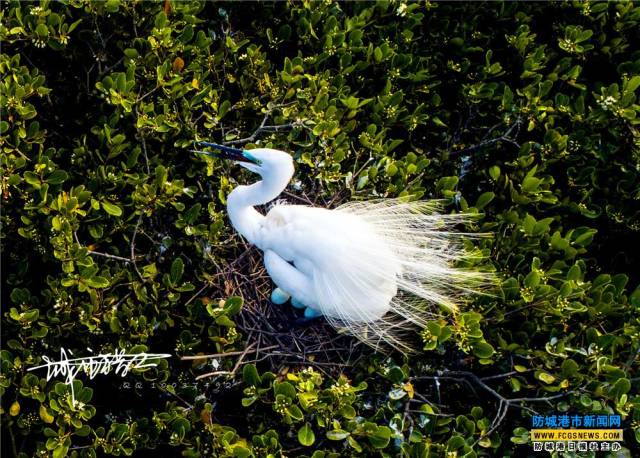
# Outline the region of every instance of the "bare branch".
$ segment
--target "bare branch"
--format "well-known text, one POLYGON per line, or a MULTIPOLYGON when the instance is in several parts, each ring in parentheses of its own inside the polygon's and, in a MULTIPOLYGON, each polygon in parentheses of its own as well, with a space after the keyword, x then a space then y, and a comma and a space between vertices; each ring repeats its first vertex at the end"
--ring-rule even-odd
POLYGON ((93 255, 104 257, 120 261, 127 263, 131 263, 132 261, 131 259, 105 253, 98 252, 90 250, 88 250, 88 254, 93 255))
MULTIPOLYGON (((238 352, 240 353, 240 357, 231 371, 216 371, 200 375, 196 377, 196 380, 200 380, 206 378, 217 375, 229 375, 231 376, 235 374, 245 358, 249 352, 255 352, 255 342, 246 347, 244 351, 238 352)), ((190 358, 188 357, 183 357, 182 359, 190 358)))
POLYGON ((140 135, 145 162, 147 172, 147 176, 151 174, 147 150, 146 141, 144 135, 140 134, 140 135))
MULTIPOLYGON (((520 148, 520 144, 515 140, 519 132, 522 121, 519 116, 514 123, 508 129, 502 136, 483 141, 478 144, 459 150, 449 152, 449 158, 455 158, 465 156, 491 145, 501 142, 506 142, 514 145, 520 148)), ((492 130, 496 127, 494 126, 492 130)))
POLYGON ((138 230, 143 218, 143 213, 140 213, 139 217, 136 224, 131 240, 130 245, 130 252, 131 262, 138 276, 143 283, 146 281, 139 270, 136 263, 135 258, 135 242, 138 230))
POLYGON ((296 121, 294 122, 285 124, 277 125, 261 125, 253 134, 248 137, 232 141, 224 142, 224 144, 229 145, 248 143, 253 142, 261 133, 266 132, 277 132, 291 129, 297 127, 305 127, 303 121, 296 121))
POLYGON ((494 376, 480 377, 472 372, 466 371, 446 371, 440 375, 414 377, 414 380, 436 380, 443 379, 452 380, 463 383, 472 383, 492 395, 498 402, 498 409, 492 421, 490 428, 479 437, 476 443, 493 433, 502 423, 511 407, 522 408, 518 403, 525 402, 549 402, 552 400, 561 398, 573 393, 572 391, 544 397, 533 397, 507 398, 485 383, 484 380, 488 380, 505 377, 514 374, 518 372, 511 372, 494 376))
POLYGON ((501 374, 491 375, 493 376, 487 376, 481 377, 481 381, 482 379, 483 381, 496 379, 508 377, 514 375, 521 374, 532 371, 534 369, 526 369, 521 372, 519 371, 512 371, 501 374))
MULTIPOLYGON (((136 273, 142 282, 146 282, 146 281, 139 270, 136 263, 135 254, 135 242, 139 227, 142 221, 143 213, 141 213, 138 219, 131 239, 130 246, 130 258, 126 258, 121 256, 114 255, 106 253, 98 252, 92 250, 88 250, 88 254, 96 256, 104 257, 110 259, 132 264, 136 273)), ((77 244, 83 246, 80 242, 76 232, 74 232, 73 234, 77 244)))
MULTIPOLYGON (((205 355, 199 355, 185 356, 181 357, 181 360, 194 360, 215 358, 219 358, 239 355, 246 354, 246 349, 244 350, 221 353, 205 355)), ((276 344, 271 346, 259 349, 263 351, 274 349, 279 347, 276 344)))
POLYGON ((156 86, 156 87, 152 89, 140 97, 139 96, 136 100, 136 104, 137 103, 143 100, 147 97, 149 96, 159 89, 160 89, 160 86, 156 86))
POLYGON ((279 104, 273 106, 267 110, 258 128, 250 136, 243 138, 230 141, 224 142, 225 145, 231 145, 254 142, 261 133, 268 132, 278 132, 295 128, 296 127, 302 127, 306 128, 305 123, 304 125, 305 120, 299 120, 289 123, 277 125, 267 125, 268 120, 274 111, 290 104, 279 104))
POLYGON ((188 305, 194 300, 207 288, 211 286, 211 284, 207 282, 186 302, 185 302, 184 306, 186 307, 188 305))
MULTIPOLYGON (((92 250, 88 250, 88 254, 92 255, 99 256, 124 262, 129 263, 133 262, 132 261, 131 259, 106 253, 98 252, 92 250)), ((73 235, 75 240, 78 245, 82 246, 76 232, 74 230, 73 235)))
POLYGON ((172 392, 167 389, 160 386, 157 387, 164 392, 169 394, 177 399, 186 405, 188 408, 187 410, 193 409, 193 405, 188 402, 176 393, 172 392))

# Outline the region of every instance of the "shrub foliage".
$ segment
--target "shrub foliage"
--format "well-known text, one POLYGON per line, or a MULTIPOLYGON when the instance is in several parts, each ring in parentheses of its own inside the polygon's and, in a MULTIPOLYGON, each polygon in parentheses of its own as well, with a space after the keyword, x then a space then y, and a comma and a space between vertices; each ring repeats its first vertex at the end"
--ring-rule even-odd
POLYGON ((6 456, 62 456, 131 455, 155 448, 164 456, 434 456, 516 455, 530 450, 528 430, 532 413, 621 414, 628 453, 638 452, 640 412, 638 357, 640 350, 640 298, 637 243, 640 232, 640 148, 638 90, 640 86, 640 7, 631 2, 496 3, 314 2, 259 3, 102 1, 12 2, 2 4, 1 106, 3 275, 2 426, 6 456), (475 298, 460 315, 431 322, 422 335, 425 351, 410 359, 368 353, 337 375, 309 361, 273 367, 263 363, 236 365, 248 337, 236 324, 244 306, 232 284, 228 289, 207 288, 220 266, 231 265, 246 250, 225 220, 224 199, 234 184, 251 178, 215 160, 194 157, 188 151, 194 139, 270 146, 292 152, 298 168, 290 194, 310 196, 327 204, 338 200, 407 195, 448 200, 447 210, 484 213, 468 230, 494 234, 471 247, 487 255, 502 279, 494 296, 475 298), (68 385, 27 369, 63 348, 78 352, 166 352, 178 355, 237 352, 215 361, 232 374, 194 381, 206 368, 172 358, 149 370, 131 372, 125 379, 143 388, 119 392, 123 380, 113 375, 75 381, 75 404, 68 385))

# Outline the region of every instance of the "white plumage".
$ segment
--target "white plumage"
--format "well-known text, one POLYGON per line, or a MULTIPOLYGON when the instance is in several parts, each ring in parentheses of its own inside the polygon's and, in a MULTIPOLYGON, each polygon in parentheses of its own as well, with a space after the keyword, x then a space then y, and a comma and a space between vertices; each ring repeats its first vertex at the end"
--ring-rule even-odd
POLYGON ((488 274, 454 267, 454 262, 471 257, 461 246, 462 239, 473 235, 453 232, 453 227, 468 220, 468 215, 438 214, 438 201, 407 201, 392 199, 348 203, 332 210, 323 208, 277 203, 264 216, 253 207, 273 201, 286 187, 295 172, 291 155, 281 151, 263 148, 244 151, 202 142, 219 150, 216 155, 237 161, 241 165, 261 176, 262 180, 249 186, 238 186, 228 195, 227 206, 232 224, 240 234, 264 252, 264 262, 267 271, 278 288, 273 296, 275 302, 281 303, 291 297, 293 306, 305 307, 305 316, 312 317, 321 314, 336 327, 347 331, 375 347, 385 344, 404 352, 411 352, 413 348, 407 331, 423 328, 429 320, 438 315, 438 306, 454 313, 462 297, 468 293, 478 291, 490 278, 488 274))

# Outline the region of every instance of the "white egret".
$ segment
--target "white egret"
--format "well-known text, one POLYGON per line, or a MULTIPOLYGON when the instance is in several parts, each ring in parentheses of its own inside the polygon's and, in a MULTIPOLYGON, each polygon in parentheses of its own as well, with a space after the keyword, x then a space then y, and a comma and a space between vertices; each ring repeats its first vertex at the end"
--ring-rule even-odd
POLYGON ((304 316, 310 318, 322 315, 334 326, 344 329, 375 347, 383 342, 403 352, 409 352, 413 349, 406 334, 409 329, 422 328, 436 315, 438 306, 455 313, 462 296, 476 290, 488 278, 486 274, 474 270, 456 268, 453 264, 470 256, 460 245, 466 235, 454 232, 453 227, 469 219, 468 215, 437 214, 439 203, 435 201, 407 201, 392 199, 348 203, 334 209, 277 203, 264 215, 253 207, 274 201, 287 186, 294 173, 294 163, 291 155, 282 151, 266 148, 243 150, 206 142, 198 142, 203 146, 214 148, 213 152, 193 151, 231 160, 261 176, 262 180, 248 186, 237 186, 227 197, 227 210, 233 227, 248 241, 263 251, 266 270, 277 287, 272 294, 272 302, 280 304, 290 299, 293 307, 304 308, 304 316))

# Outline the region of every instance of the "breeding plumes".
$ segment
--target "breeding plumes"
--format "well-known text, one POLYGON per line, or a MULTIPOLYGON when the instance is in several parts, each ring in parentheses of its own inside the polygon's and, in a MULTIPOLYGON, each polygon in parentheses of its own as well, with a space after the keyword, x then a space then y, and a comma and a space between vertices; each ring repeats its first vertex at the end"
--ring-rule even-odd
POLYGON ((261 176, 262 180, 250 185, 236 187, 227 197, 227 209, 232 224, 239 233, 263 252, 265 268, 277 287, 272 294, 272 302, 281 304, 290 299, 293 306, 304 309, 304 316, 310 319, 321 315, 337 328, 343 329, 376 348, 387 345, 406 353, 413 351, 411 333, 425 327, 427 322, 445 311, 455 313, 464 296, 481 290, 490 280, 489 274, 472 269, 458 268, 455 264, 472 256, 462 246, 463 239, 477 235, 455 232, 455 227, 468 221, 471 216, 462 214, 439 214, 439 201, 409 201, 397 199, 351 202, 334 209, 277 203, 264 215, 253 207, 275 200, 286 187, 294 173, 293 158, 286 152, 265 148, 242 150, 200 141, 201 146, 215 148, 214 152, 194 151, 232 160, 261 176))

